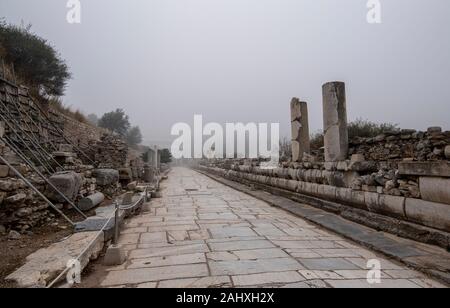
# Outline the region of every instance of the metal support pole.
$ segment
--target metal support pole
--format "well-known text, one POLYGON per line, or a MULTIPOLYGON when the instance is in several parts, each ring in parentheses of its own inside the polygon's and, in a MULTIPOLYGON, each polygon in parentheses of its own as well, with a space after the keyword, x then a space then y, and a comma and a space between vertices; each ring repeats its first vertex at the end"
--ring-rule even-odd
POLYGON ((45 201, 58 213, 64 218, 73 226, 76 224, 61 211, 50 201, 33 185, 15 168, 2 156, 0 154, 0 161, 4 164, 6 165, 22 180, 45 201))
POLYGON ((119 235, 119 214, 120 208, 119 203, 116 198, 114 203, 115 207, 115 219, 114 232, 113 245, 117 247, 119 235))
POLYGON ((36 167, 32 162, 27 159, 19 149, 12 144, 13 143, 8 142, 9 138, 5 138, 5 139, 0 137, 0 141, 1 140, 9 147, 30 167, 53 189, 54 190, 68 203, 84 218, 87 219, 87 217, 75 204, 58 189, 57 189, 55 185, 48 180, 36 167))

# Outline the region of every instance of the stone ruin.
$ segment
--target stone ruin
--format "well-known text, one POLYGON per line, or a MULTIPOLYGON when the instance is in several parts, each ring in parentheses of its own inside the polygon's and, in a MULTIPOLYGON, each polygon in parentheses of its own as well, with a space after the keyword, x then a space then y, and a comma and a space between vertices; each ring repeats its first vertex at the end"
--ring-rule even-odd
MULTIPOLYGON (((38 166, 38 170, 59 190, 75 204, 89 210, 105 198, 113 198, 123 192, 123 187, 133 181, 144 179, 144 166, 140 155, 129 155, 130 150, 124 141, 107 130, 79 122, 47 106, 37 103, 29 94, 26 88, 15 85, 11 82, 0 79, 0 106, 2 118, 0 118, 0 154, 4 158, 53 203, 64 212, 72 207, 57 193, 6 144, 1 139, 5 138, 20 148, 28 159, 33 160, 38 166), (22 141, 33 139, 40 153, 33 153, 22 141), (45 162, 46 169, 36 162, 36 157, 45 162)), ((7 166, 0 163, 0 234, 12 230, 25 232, 52 220, 57 214, 7 166)), ((151 181, 153 173, 147 176, 151 181)))
POLYGON ((345 84, 341 82, 333 82, 323 85, 324 151, 319 153, 311 153, 309 134, 307 103, 295 98, 291 103, 292 145, 292 160, 281 164, 280 168, 272 169, 260 168, 260 161, 238 160, 224 160, 214 161, 204 160, 198 168, 203 171, 224 177, 292 198, 328 210, 332 210, 351 220, 402 236, 450 249, 450 132, 437 127, 431 127, 425 132, 408 129, 400 129, 371 138, 355 138, 349 141, 347 123, 347 111, 345 91, 345 84))

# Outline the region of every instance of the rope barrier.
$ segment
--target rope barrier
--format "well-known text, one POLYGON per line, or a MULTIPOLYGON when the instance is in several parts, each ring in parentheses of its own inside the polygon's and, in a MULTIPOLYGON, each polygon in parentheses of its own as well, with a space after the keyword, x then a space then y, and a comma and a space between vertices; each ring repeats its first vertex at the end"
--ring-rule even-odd
MULTIPOLYGON (((80 262, 81 257, 88 251, 98 238, 102 234, 113 218, 116 218, 116 222, 114 227, 115 229, 115 237, 118 236, 118 232, 119 226, 117 219, 119 211, 124 211, 133 209, 137 207, 142 201, 146 202, 148 194, 148 187, 146 187, 144 192, 143 192, 138 200, 133 204, 129 206, 123 207, 125 206, 119 206, 116 199, 114 203, 115 205, 115 209, 112 214, 108 217, 106 222, 94 238, 83 250, 74 260, 80 262)), ((46 288, 51 288, 60 281, 63 276, 68 274, 70 267, 66 267, 66 269, 59 274, 46 288)), ((117 238, 113 241, 117 242, 117 238)))

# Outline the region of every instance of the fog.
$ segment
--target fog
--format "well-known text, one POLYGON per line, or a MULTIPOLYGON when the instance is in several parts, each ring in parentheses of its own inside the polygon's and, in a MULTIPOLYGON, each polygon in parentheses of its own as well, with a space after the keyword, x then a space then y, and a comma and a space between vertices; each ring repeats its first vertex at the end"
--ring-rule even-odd
POLYGON ((69 24, 66 20, 66 0, 0 0, 0 17, 14 24, 32 24, 33 31, 51 42, 66 60, 73 74, 66 91, 64 102, 87 113, 101 114, 121 107, 128 113, 133 124, 141 127, 147 144, 169 144, 171 126, 177 122, 193 122, 194 114, 202 114, 205 122, 280 122, 282 136, 289 136, 289 106, 292 96, 309 102, 310 130, 314 132, 322 128, 322 106, 321 85, 330 80, 346 81, 348 114, 350 120, 361 118, 379 122, 397 123, 403 128, 425 129, 429 126, 440 126, 450 130, 450 59, 450 0, 382 0, 382 24, 369 24, 366 19, 367 9, 365 0, 92 0, 82 0, 82 24, 69 24))

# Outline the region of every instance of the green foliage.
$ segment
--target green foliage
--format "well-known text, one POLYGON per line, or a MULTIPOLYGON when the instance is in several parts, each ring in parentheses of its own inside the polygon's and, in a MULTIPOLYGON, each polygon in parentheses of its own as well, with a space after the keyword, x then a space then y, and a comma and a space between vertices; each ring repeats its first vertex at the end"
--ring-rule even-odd
POLYGON ((323 132, 319 131, 321 132, 317 132, 312 135, 311 136, 310 141, 310 145, 312 150, 317 150, 324 146, 324 136, 323 132))
POLYGON ((58 98, 52 98, 48 100, 49 105, 56 110, 69 117, 78 121, 86 124, 90 123, 83 113, 79 110, 75 110, 75 111, 69 106, 64 105, 64 103, 58 98))
POLYGON ((97 115, 95 114, 89 114, 87 117, 87 119, 92 125, 97 126, 99 121, 99 119, 97 115))
POLYGON ((172 155, 170 151, 168 150, 170 149, 163 149, 161 152, 161 163, 168 163, 172 162, 172 155))
POLYGON ((44 39, 31 32, 31 25, 25 28, 12 25, 0 21, 0 49, 3 54, 5 61, 14 65, 16 74, 19 79, 31 88, 32 92, 43 97, 50 96, 63 96, 67 82, 71 76, 67 65, 56 50, 44 39))
POLYGON ((361 137, 370 138, 375 137, 388 131, 396 130, 399 125, 390 123, 380 123, 382 124, 372 122, 367 120, 360 119, 360 118, 348 124, 349 138, 351 139, 357 137, 361 137))
MULTIPOLYGON (((386 123, 378 123, 372 122, 368 120, 364 120, 360 118, 348 124, 349 139, 352 139, 356 137, 370 138, 375 137, 384 133, 390 131, 394 130, 398 128, 398 124, 386 123)), ((324 136, 322 132, 317 132, 311 136, 311 149, 316 150, 324 146, 324 136)))
POLYGON ((142 160, 146 163, 150 162, 149 161, 149 157, 150 159, 149 154, 149 150, 145 151, 142 155, 142 160))
POLYGON ((117 109, 114 111, 104 114, 98 123, 98 126, 108 129, 120 135, 125 137, 130 127, 129 117, 125 113, 122 109, 117 109))
POLYGON ((142 135, 139 127, 137 126, 136 126, 129 129, 125 137, 126 141, 127 141, 128 145, 134 147, 138 145, 142 142, 142 135))

